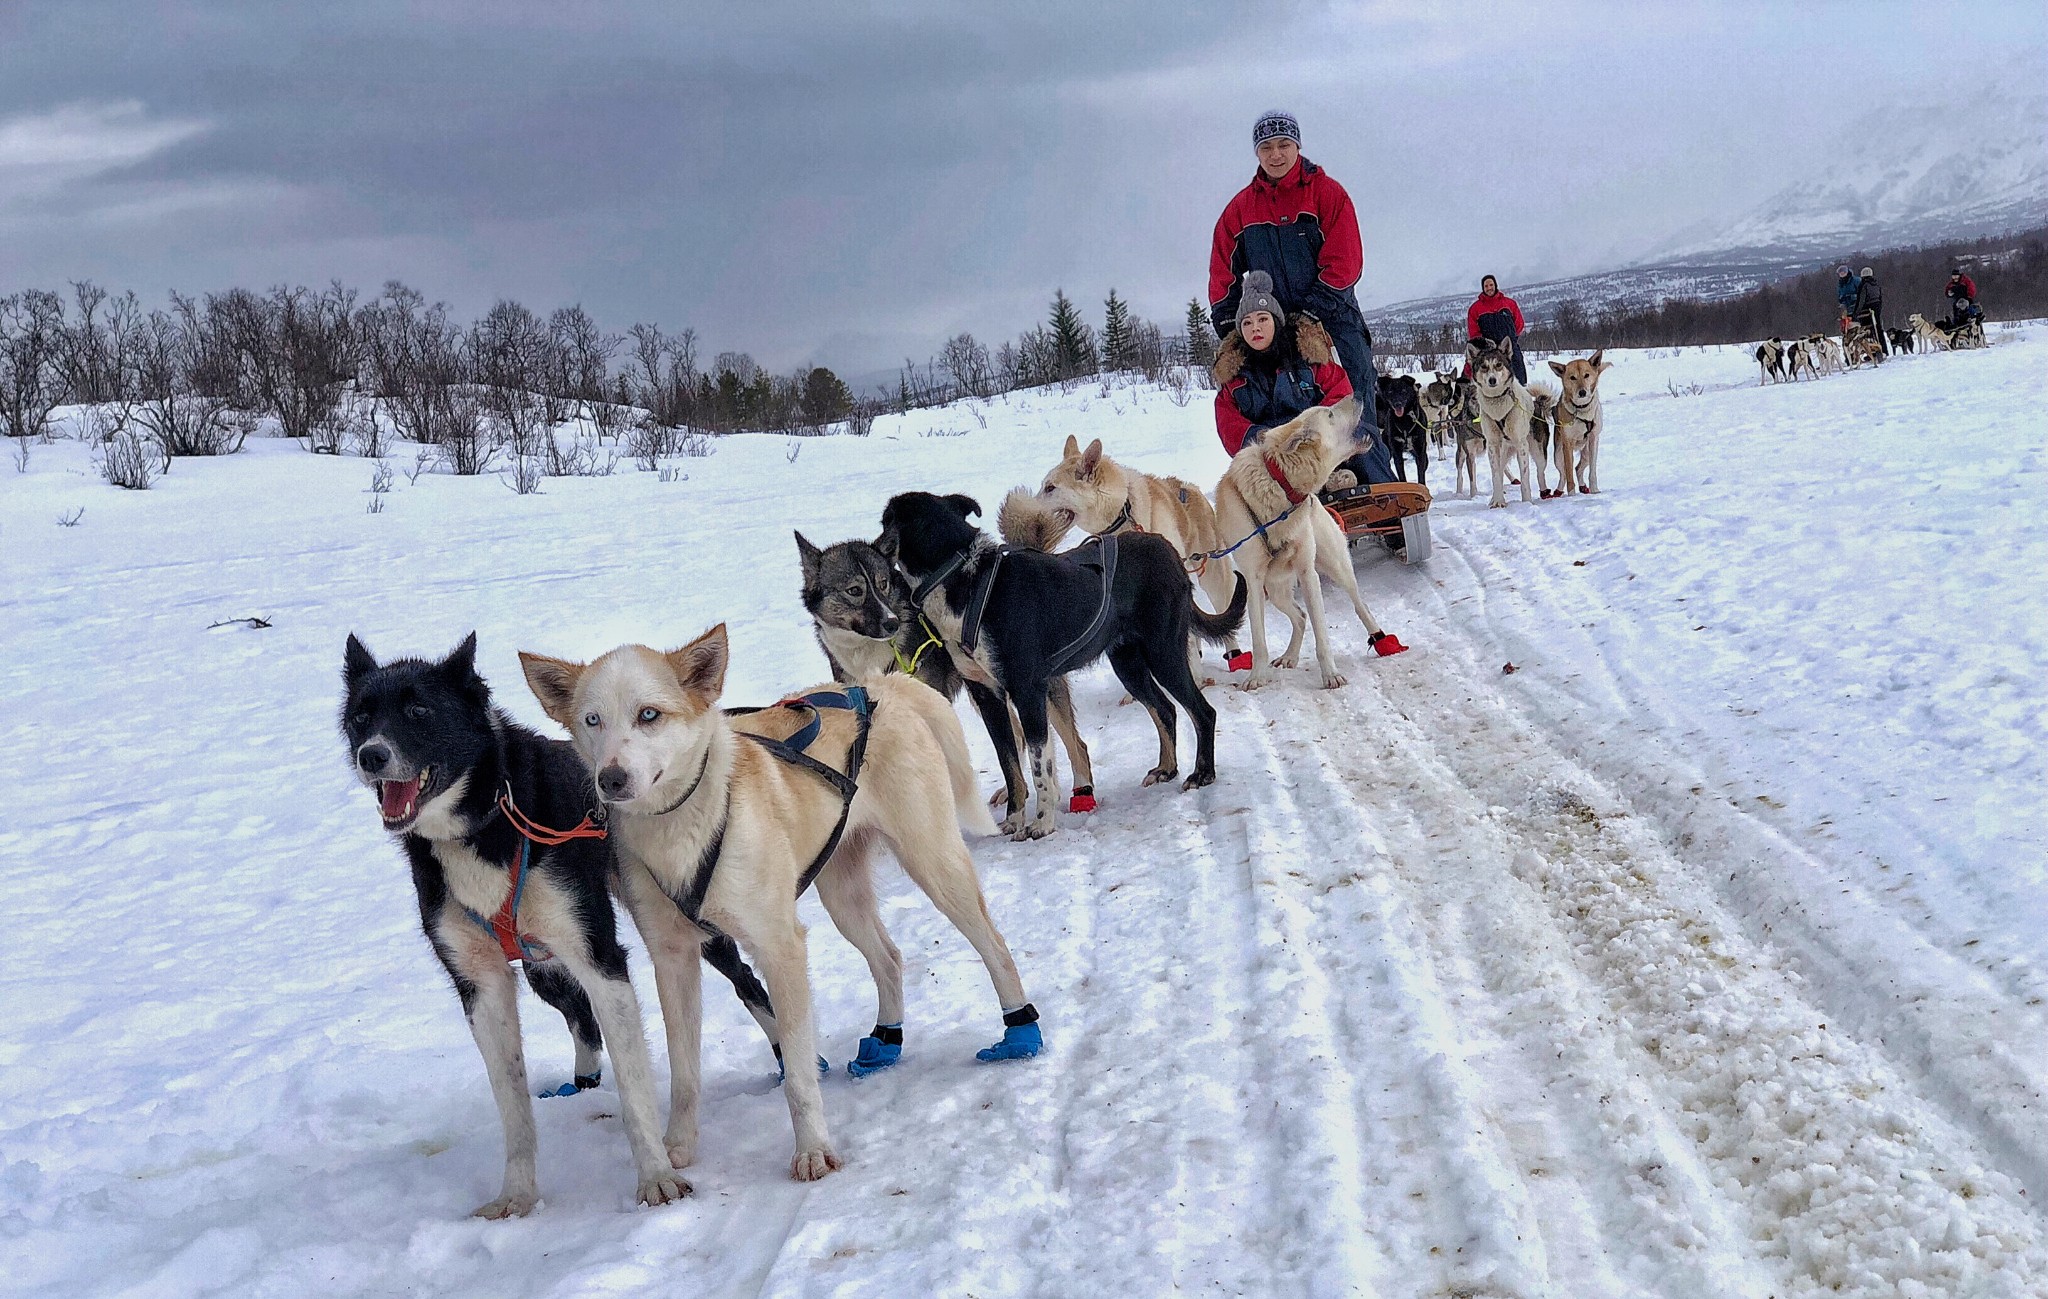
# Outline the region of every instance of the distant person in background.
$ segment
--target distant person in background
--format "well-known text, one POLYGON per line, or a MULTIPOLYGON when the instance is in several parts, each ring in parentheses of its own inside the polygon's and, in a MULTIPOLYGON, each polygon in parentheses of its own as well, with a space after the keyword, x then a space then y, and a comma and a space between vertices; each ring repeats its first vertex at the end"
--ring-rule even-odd
POLYGON ((1856 313, 1856 301, 1861 282, 1847 265, 1840 265, 1837 271, 1837 295, 1840 311, 1843 316, 1853 318, 1856 313))
POLYGON ((1980 309, 1977 304, 1978 290, 1973 280, 1960 265, 1952 266, 1952 272, 1946 288, 1946 294, 1949 304, 1949 313, 1945 325, 1952 330, 1960 328, 1970 316, 1979 313, 1980 309))
POLYGON ((1263 271, 1275 301, 1287 317, 1311 315, 1326 331, 1362 411, 1354 436, 1369 467, 1362 482, 1394 482, 1391 458, 1379 434, 1372 346, 1354 290, 1364 267, 1362 241, 1353 202, 1342 186, 1300 153, 1301 130, 1293 114, 1271 110, 1255 120, 1253 139, 1258 168, 1251 182, 1232 198, 1217 221, 1212 238, 1209 297, 1212 322, 1220 338, 1238 327, 1245 274, 1263 271))
POLYGON ((1516 302, 1501 292, 1495 276, 1490 274, 1483 277, 1480 296, 1467 309, 1468 340, 1486 339, 1509 342, 1512 349, 1512 369, 1518 382, 1526 386, 1528 379, 1519 339, 1524 329, 1524 320, 1516 302))
POLYGON ((1867 266, 1862 268, 1851 315, 1868 326, 1882 351, 1888 346, 1882 323, 1882 291, 1872 267, 1867 266))

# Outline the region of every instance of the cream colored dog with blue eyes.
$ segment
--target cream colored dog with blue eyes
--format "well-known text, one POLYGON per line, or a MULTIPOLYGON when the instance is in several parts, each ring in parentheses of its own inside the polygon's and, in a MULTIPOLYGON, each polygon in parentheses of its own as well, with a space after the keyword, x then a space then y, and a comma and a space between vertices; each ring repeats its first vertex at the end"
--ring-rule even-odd
POLYGON ((700 1081, 700 943, 728 934, 748 953, 765 981, 788 1068, 784 1087, 795 1135, 792 1177, 816 1181, 841 1165, 827 1132, 817 1073, 805 1064, 816 1055, 805 932, 797 917, 797 898, 814 882, 833 924, 866 958, 879 995, 877 1024, 848 1070, 860 1076, 894 1063, 902 1046, 902 961, 880 918, 869 864, 875 847, 887 846, 910 877, 969 940, 989 970, 1004 1013, 1005 1040, 979 1054, 987 1061, 1036 1054, 1040 1032, 1005 941, 991 920, 961 828, 994 834, 960 724, 944 697, 909 675, 890 674, 864 687, 830 686, 767 708, 730 716, 718 706, 730 656, 723 624, 667 654, 637 644, 614 649, 587 665, 521 653, 526 679, 549 716, 567 728, 609 811, 622 897, 649 951, 665 1022, 671 1066, 671 1109, 665 1138, 672 1163, 684 1168, 695 1156, 700 1081))

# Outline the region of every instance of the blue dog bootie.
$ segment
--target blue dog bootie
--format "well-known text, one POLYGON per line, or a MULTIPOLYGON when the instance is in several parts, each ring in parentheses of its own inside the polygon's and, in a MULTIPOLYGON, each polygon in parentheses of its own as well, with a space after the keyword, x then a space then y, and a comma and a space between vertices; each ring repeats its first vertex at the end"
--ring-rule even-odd
MULTIPOLYGON (((778 1085, 786 1080, 786 1071, 780 1046, 776 1045, 773 1049, 777 1065, 777 1079, 778 1085)), ((818 1069, 821 1077, 830 1073, 830 1065, 824 1057, 819 1056, 817 1060, 818 1069)))
POLYGON ((583 1091, 596 1089, 601 1082, 601 1071, 588 1075, 576 1075, 572 1081, 550 1089, 544 1089, 537 1094, 539 1099, 558 1098, 576 1095, 583 1091))
POLYGON ((1030 1002, 1014 1010, 1006 1010, 1004 1016, 1005 1032, 1000 1042, 977 1052, 977 1059, 983 1062, 992 1062, 1035 1057, 1043 1048, 1041 1031, 1038 1025, 1039 1014, 1030 1002))
POLYGON ((856 1058, 848 1063, 847 1070, 854 1078, 863 1078, 897 1063, 901 1053, 903 1037, 902 1023, 884 1024, 877 1022, 871 1035, 861 1038, 856 1058))

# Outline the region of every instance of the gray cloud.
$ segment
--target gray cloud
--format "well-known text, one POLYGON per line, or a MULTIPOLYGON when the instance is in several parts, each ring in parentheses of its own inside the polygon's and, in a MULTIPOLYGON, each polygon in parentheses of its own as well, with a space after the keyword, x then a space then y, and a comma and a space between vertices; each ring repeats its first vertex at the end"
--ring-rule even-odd
POLYGON ((395 275, 470 312, 508 295, 541 307, 579 300, 608 323, 694 324, 712 349, 746 347, 777 368, 815 359, 855 373, 928 352, 950 331, 1006 336, 1036 318, 1055 284, 1090 302, 1114 285, 1148 314, 1171 319, 1204 285, 1208 232, 1223 201, 1250 176, 1249 119, 1271 103, 1303 117, 1307 147, 1357 198, 1368 247, 1367 300, 1407 297, 1471 279, 1481 267, 1520 277, 1593 268, 1639 252, 1704 219, 1736 215, 1810 164, 1818 126, 1939 82, 1953 65, 2043 37, 2039 6, 1972 8, 1968 21, 1917 7, 1577 4, 1491 11, 1471 6, 1034 6, 1023 16, 959 5, 748 6, 278 3, 158 7, 84 3, 0 11, 0 285, 91 277, 144 292, 340 277, 368 289, 395 275), (72 158, 9 163, 8 131, 34 133, 67 120, 72 158))

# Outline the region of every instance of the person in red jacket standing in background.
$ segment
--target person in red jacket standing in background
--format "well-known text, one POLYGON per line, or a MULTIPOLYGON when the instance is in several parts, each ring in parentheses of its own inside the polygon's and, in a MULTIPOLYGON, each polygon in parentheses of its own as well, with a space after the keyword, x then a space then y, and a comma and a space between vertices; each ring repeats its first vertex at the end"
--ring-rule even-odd
POLYGON ((1362 242, 1354 206, 1345 189, 1300 153, 1301 129, 1292 114, 1273 110, 1257 119, 1253 133, 1259 171, 1226 207, 1215 226, 1211 254, 1209 296, 1212 322, 1220 339, 1237 327, 1245 273, 1264 272, 1280 310, 1288 317, 1313 316, 1327 332, 1362 410, 1354 437, 1360 452, 1348 464, 1364 483, 1394 482, 1391 458, 1379 436, 1372 348, 1355 291, 1363 266, 1362 242))
POLYGON ((1526 386, 1528 379, 1519 339, 1524 329, 1524 321, 1518 306, 1513 299, 1500 292, 1496 278, 1490 274, 1483 277, 1480 296, 1469 306, 1467 317, 1468 341, 1484 338, 1499 341, 1508 341, 1512 348, 1512 367, 1517 381, 1526 386))

